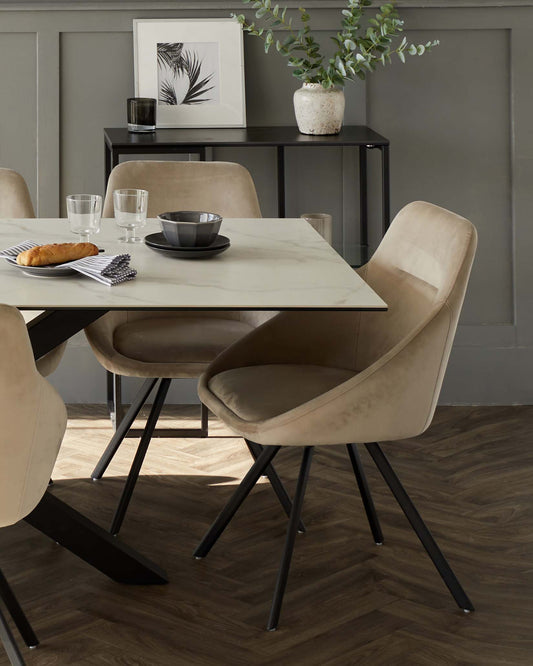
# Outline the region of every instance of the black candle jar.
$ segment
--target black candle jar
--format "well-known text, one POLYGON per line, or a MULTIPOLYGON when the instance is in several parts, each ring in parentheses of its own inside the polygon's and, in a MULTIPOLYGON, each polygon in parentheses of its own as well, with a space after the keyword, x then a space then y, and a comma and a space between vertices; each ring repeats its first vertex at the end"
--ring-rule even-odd
POLYGON ((156 108, 157 100, 152 98, 128 98, 127 104, 128 132, 150 132, 155 131, 156 125, 156 108))

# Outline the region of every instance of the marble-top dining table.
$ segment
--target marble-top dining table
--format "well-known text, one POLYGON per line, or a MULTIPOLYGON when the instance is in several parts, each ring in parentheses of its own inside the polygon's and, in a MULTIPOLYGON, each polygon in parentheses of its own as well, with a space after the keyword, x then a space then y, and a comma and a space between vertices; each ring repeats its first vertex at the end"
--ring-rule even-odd
MULTIPOLYGON (((138 271, 136 279, 110 287, 80 275, 44 278, 31 276, 4 260, 0 260, 0 302, 26 310, 39 310, 43 313, 27 325, 36 359, 40 357, 110 310, 223 310, 386 310, 386 304, 304 219, 224 219, 220 232, 231 240, 228 251, 208 259, 183 260, 156 252, 144 244, 126 244, 118 241, 121 231, 111 219, 102 219, 100 233, 91 239, 109 255, 130 253, 132 267, 138 271)), ((157 584, 166 582, 166 574, 156 565, 57 498, 50 490, 26 521, 113 579, 125 583, 157 584)), ((0 250, 28 240, 42 244, 76 241, 66 219, 43 219, 13 220, 0 220, 0 250)), ((148 220, 142 236, 159 231, 157 220, 148 220)))
MULTIPOLYGON (((274 309, 385 309, 385 303, 322 238, 311 226, 301 219, 228 219, 223 221, 220 233, 228 237, 232 245, 227 251, 207 260, 182 260, 160 254, 143 244, 128 244, 117 241, 121 231, 111 219, 102 219, 100 233, 90 239, 109 255, 127 252, 131 254, 131 264, 139 273, 135 280, 110 288, 82 276, 41 279, 31 278, 4 261, 0 262, 0 301, 25 309, 101 308, 112 309, 274 309)), ((28 239, 40 243, 73 242, 77 237, 70 232, 67 219, 35 219, 31 220, 0 220, 0 250, 28 239)), ((160 231, 157 220, 149 220, 141 231, 143 235, 160 231)))

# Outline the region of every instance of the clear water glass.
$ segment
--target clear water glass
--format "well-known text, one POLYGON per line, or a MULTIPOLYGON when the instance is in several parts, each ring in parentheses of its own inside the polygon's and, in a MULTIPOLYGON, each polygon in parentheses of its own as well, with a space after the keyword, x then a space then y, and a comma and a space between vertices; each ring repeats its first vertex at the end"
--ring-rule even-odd
POLYGON ((120 189, 113 192, 114 210, 115 219, 118 226, 125 230, 125 236, 120 237, 119 240, 128 243, 135 243, 142 242, 142 238, 136 235, 138 229, 144 226, 146 222, 148 199, 148 191, 139 189, 120 189))
POLYGON ((78 234, 80 242, 88 242, 91 235, 99 232, 102 209, 102 198, 100 195, 82 194, 75 194, 66 196, 67 213, 70 225, 71 232, 78 234))

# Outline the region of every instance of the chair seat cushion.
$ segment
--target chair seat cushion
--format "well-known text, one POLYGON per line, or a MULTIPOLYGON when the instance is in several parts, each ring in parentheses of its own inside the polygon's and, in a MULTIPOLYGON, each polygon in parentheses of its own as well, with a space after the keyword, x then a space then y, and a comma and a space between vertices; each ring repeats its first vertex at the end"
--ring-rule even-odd
POLYGON ((273 364, 244 367, 225 371, 213 377, 209 382, 209 388, 223 403, 241 419, 251 422, 259 422, 286 412, 330 390, 336 386, 352 378, 356 374, 351 370, 325 366, 294 364, 273 364))
POLYGON ((114 331, 113 344, 118 352, 126 357, 147 363, 209 363, 223 350, 252 330, 252 326, 240 320, 209 317, 173 317, 171 318, 151 318, 136 320, 118 326, 114 331))

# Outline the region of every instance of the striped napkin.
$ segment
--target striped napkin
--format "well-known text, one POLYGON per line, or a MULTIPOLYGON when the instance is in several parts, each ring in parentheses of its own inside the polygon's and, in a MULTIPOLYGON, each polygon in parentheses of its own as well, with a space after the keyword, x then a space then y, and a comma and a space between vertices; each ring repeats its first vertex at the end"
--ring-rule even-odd
MULTIPOLYGON (((101 255, 88 257, 61 264, 62 267, 69 267, 82 274, 108 286, 113 286, 132 279, 137 275, 137 271, 130 267, 129 263, 131 258, 129 254, 120 254, 111 256, 101 255)), ((21 252, 38 246, 38 243, 31 241, 25 241, 13 247, 0 251, 0 257, 5 259, 11 263, 16 264, 16 256, 21 252)))

